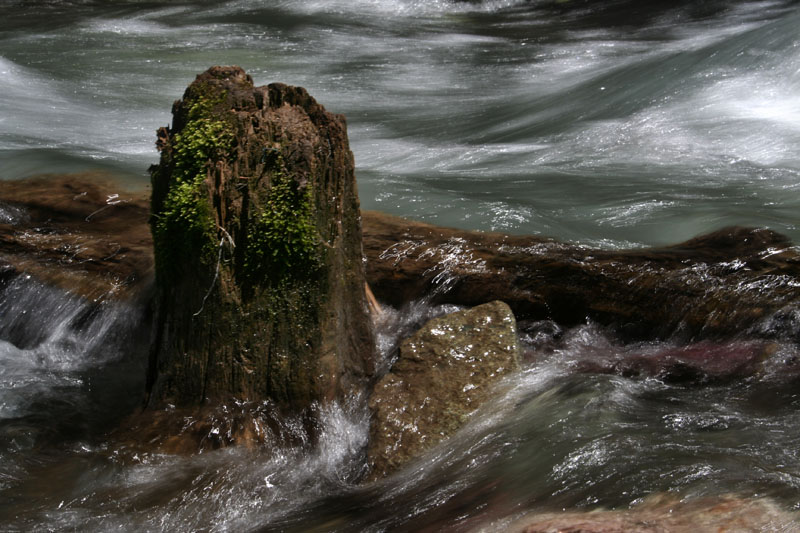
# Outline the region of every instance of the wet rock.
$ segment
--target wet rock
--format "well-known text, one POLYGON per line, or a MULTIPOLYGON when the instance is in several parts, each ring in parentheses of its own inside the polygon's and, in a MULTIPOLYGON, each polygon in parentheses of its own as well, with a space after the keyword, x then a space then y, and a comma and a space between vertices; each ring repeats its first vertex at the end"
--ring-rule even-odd
POLYGON ((89 173, 40 177, 2 182, 0 189, 0 283, 5 283, 22 274, 32 276, 45 283, 90 300, 113 298, 129 298, 142 292, 152 281, 152 240, 146 224, 149 209, 146 197, 142 194, 128 191, 105 175, 89 173))
POLYGON ((643 503, 628 510, 596 510, 588 512, 573 511, 560 513, 534 514, 499 527, 481 528, 480 531, 495 531, 500 530, 522 533, 579 532, 588 533, 661 532, 732 531, 788 531, 796 528, 798 518, 796 514, 783 509, 775 502, 766 498, 752 499, 737 497, 732 495, 683 500, 671 495, 657 495, 649 498, 643 503))
POLYGON ((457 431, 468 419, 470 414, 488 399, 492 386, 504 376, 519 367, 519 350, 515 318, 506 304, 496 301, 464 311, 460 311, 429 321, 421 330, 401 344, 399 357, 388 374, 377 383, 369 400, 372 415, 368 455, 372 480, 385 476, 457 431))
POLYGON ((726 343, 719 343, 704 341, 686 346, 659 350, 653 353, 635 353, 609 359, 583 360, 578 365, 578 371, 604 373, 613 373, 628 377, 638 377, 642 376, 655 377, 671 383, 723 383, 746 378, 758 373, 765 359, 775 352, 777 346, 771 343, 748 341, 738 341, 726 343))
POLYGON ((122 424, 108 435, 109 440, 115 443, 115 448, 122 450, 130 457, 142 453, 162 453, 180 455, 190 455, 235 446, 253 449, 260 448, 274 449, 301 446, 309 440, 310 434, 301 418, 284 416, 275 404, 269 401, 255 402, 235 401, 189 408, 171 408, 160 410, 140 411, 128 416, 122 424))
MULTIPOLYGON (((729 228, 670 247, 625 251, 592 250, 539 237, 505 235, 443 228, 374 212, 362 213, 368 280, 377 298, 396 307, 426 296, 432 303, 472 306, 499 298, 508 303, 518 318, 528 323, 542 321, 566 327, 591 321, 614 328, 623 340, 727 338, 746 332, 756 338, 796 340, 800 327, 800 291, 800 257, 785 237, 767 230, 729 228)), ((147 214, 146 199, 98 175, 77 174, 4 182, 0 192, 0 283, 23 273, 92 299, 106 294, 127 297, 145 287, 152 276, 152 239, 145 225, 147 214)))
POLYGON ((148 380, 149 406, 195 406, 207 401, 270 400, 292 412, 362 390, 372 372, 374 343, 365 292, 358 196, 344 117, 329 113, 302 88, 276 84, 258 87, 240 67, 213 67, 196 78, 173 108, 173 126, 158 131, 159 164, 152 168, 152 227, 156 268, 155 329, 148 380))
POLYGON ((773 327, 775 316, 791 316, 800 306, 800 255, 786 237, 768 230, 731 227, 673 246, 635 250, 596 250, 537 237, 474 232, 439 227, 373 212, 363 213, 368 281, 377 298, 396 307, 425 296, 434 304, 449 303, 468 307, 502 298, 520 320, 548 320, 563 326, 581 325, 588 320, 612 328, 624 340, 727 338, 746 332, 763 339, 788 335, 797 340, 798 329, 773 327))

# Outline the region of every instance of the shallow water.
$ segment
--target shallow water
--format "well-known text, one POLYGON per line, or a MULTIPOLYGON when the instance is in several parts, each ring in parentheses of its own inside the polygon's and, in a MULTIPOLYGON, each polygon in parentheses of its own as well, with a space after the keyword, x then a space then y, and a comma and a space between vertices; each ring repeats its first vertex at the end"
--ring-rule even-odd
MULTIPOLYGON (((0 519, 8 530, 77 530, 339 531, 464 531, 486 526, 489 532, 522 512, 602 508, 626 509, 665 493, 687 501, 702 497, 732 494, 745 498, 767 498, 778 505, 788 523, 800 524, 800 462, 795 444, 800 437, 800 397, 796 391, 797 371, 786 373, 798 355, 795 345, 777 344, 756 375, 730 384, 701 386, 646 377, 630 378, 579 371, 582 362, 652 353, 669 348, 668 343, 621 345, 592 324, 565 331, 547 322, 523 327, 522 341, 528 358, 522 371, 507 378, 463 430, 387 480, 365 485, 357 483, 364 473, 369 414, 363 399, 319 409, 318 439, 310 439, 301 420, 284 420, 282 429, 296 438, 290 445, 268 437, 265 446, 216 449, 188 456, 161 453, 105 436, 115 413, 127 412, 141 387, 134 364, 54 350, 51 345, 65 342, 67 327, 46 339, 29 342, 25 352, 6 342, 1 347, 3 359, 0 435, 0 519), (90 383, 93 376, 103 375, 108 383, 90 383)), ((381 354, 390 357, 397 339, 426 319, 454 309, 449 306, 434 308, 421 302, 400 311, 389 309, 380 330, 381 354)), ((89 355, 93 341, 103 339, 104 351, 128 352, 99 330, 118 315, 110 311, 90 320, 83 339, 89 355)), ((73 306, 66 298, 45 328, 57 332, 73 306)), ((268 412, 268 405, 232 404, 224 412, 268 412)), ((208 435, 228 427, 220 417, 208 435)))
MULTIPOLYGON (((461 3, 413 0, 160 2, 0 1, 0 178, 104 169, 133 188, 147 187, 146 167, 156 161, 155 129, 170 122, 170 106, 196 74, 213 64, 240 64, 261 84, 276 81, 302 85, 330 110, 347 115, 363 207, 460 227, 545 235, 610 248, 671 243, 729 224, 767 226, 798 240, 797 214, 800 203, 800 13, 795 2, 626 2, 593 3, 497 0, 461 3)), ((145 310, 134 304, 88 303, 30 281, 18 280, 0 300, 0 523, 7 530, 255 530, 316 531, 468 530, 495 524, 521 512, 632 506, 664 492, 686 499, 729 494, 774 500, 792 521, 800 506, 799 418, 796 375, 787 371, 799 354, 792 342, 777 342, 758 375, 727 385, 691 386, 648 377, 631 378, 579 372, 581 361, 599 355, 616 359, 670 348, 669 344, 620 346, 609 333, 590 324, 566 331, 554 324, 536 324, 522 333, 528 359, 522 372, 509 378, 463 431, 393 477, 369 486, 356 483, 364 471, 368 413, 363 398, 320 409, 319 439, 310 439, 301 420, 285 421, 293 444, 216 450, 185 456, 145 452, 105 436, 140 401, 146 355, 145 310)), ((385 371, 398 339, 432 316, 451 310, 420 303, 390 312, 378 338, 385 371)), ((230 410, 267 410, 265 405, 234 405, 230 410)))

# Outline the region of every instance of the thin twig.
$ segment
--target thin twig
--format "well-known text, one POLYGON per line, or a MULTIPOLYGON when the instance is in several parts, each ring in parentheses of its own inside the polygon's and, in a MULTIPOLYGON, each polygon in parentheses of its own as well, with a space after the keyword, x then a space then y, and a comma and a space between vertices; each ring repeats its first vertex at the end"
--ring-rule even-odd
POLYGON ((96 210, 88 215, 85 219, 86 222, 89 222, 92 217, 108 208, 119 204, 128 202, 128 200, 120 199, 118 194, 113 194, 107 197, 106 205, 96 210))
POLYGON ((218 229, 223 233, 223 237, 220 240, 218 247, 218 257, 216 265, 214 277, 212 280, 211 284, 202 301, 201 308, 192 316, 198 316, 203 310, 208 297, 209 297, 218 278, 220 268, 223 246, 227 238, 227 240, 232 248, 235 248, 235 244, 229 233, 222 227, 218 226, 218 229))

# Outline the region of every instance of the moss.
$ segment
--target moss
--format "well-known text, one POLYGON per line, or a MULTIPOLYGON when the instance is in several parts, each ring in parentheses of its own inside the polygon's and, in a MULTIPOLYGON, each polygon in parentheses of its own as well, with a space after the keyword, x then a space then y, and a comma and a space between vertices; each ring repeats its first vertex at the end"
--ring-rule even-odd
MULTIPOLYGON (((163 275, 172 276, 180 273, 180 266, 188 257, 199 256, 202 261, 212 261, 217 243, 216 229, 204 183, 208 167, 211 162, 229 157, 234 138, 233 128, 230 120, 219 110, 226 97, 224 92, 214 92, 212 87, 200 85, 191 94, 187 93, 183 104, 188 110, 188 121, 180 132, 174 135, 170 147, 171 173, 159 177, 170 181, 159 213, 154 213, 153 229, 157 270, 163 275)), ((159 168, 156 172, 163 172, 168 169, 159 168)))
POLYGON ((181 133, 175 136, 173 159, 174 163, 173 179, 179 182, 188 182, 193 181, 200 176, 205 177, 205 169, 208 162, 228 155, 233 139, 233 134, 228 123, 207 118, 200 118, 189 122, 181 133))
POLYGON ((217 87, 209 83, 193 83, 183 98, 188 113, 187 117, 189 121, 211 117, 216 114, 218 119, 222 113, 228 94, 226 90, 217 87))
POLYGON ((213 257, 215 245, 215 225, 208 206, 202 178, 194 181, 181 182, 174 185, 170 190, 165 201, 163 210, 159 215, 154 227, 154 239, 157 267, 162 274, 179 272, 179 265, 189 257, 199 254, 201 258, 213 257))
POLYGON ((244 265, 246 274, 252 284, 274 283, 289 277, 296 277, 309 274, 318 268, 320 260, 317 249, 317 234, 313 217, 313 199, 311 186, 300 189, 296 182, 286 173, 281 156, 276 159, 275 169, 271 177, 271 185, 262 210, 254 215, 249 226, 244 265))

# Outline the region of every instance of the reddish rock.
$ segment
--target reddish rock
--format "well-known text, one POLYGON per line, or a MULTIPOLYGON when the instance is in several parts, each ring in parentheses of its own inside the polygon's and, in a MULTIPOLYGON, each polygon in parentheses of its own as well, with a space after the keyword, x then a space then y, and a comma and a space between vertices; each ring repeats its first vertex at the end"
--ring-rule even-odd
POLYGON ((775 352, 776 345, 769 343, 753 341, 737 341, 726 343, 704 341, 685 346, 663 349, 650 353, 637 352, 610 356, 596 355, 579 361, 576 368, 580 372, 587 372, 617 374, 628 377, 656 377, 668 382, 691 383, 722 383, 751 376, 759 372, 765 359, 775 352))

